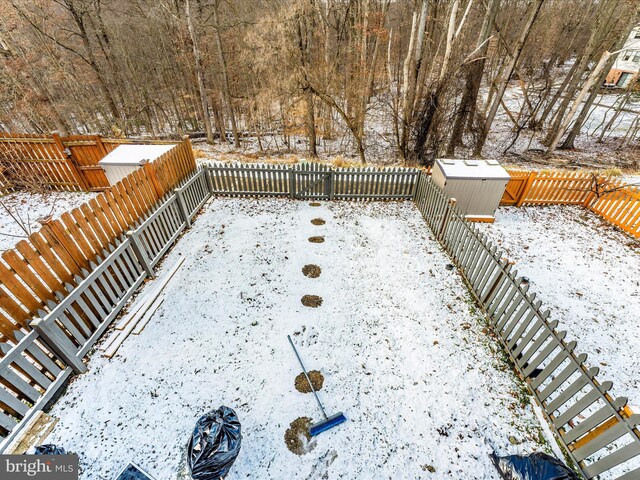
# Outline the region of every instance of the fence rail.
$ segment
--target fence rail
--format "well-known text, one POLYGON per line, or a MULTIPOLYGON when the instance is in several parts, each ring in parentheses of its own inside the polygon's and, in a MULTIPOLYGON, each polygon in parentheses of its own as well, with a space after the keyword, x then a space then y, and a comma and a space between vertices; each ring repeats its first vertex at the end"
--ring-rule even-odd
POLYGON ((14 342, 0 342, 0 351, 4 355, 0 360, 0 453, 8 447, 31 417, 45 406, 65 384, 66 379, 74 372, 81 373, 86 371, 83 359, 115 318, 146 277, 153 276, 154 267, 210 196, 205 170, 198 170, 189 180, 180 180, 180 187, 170 191, 152 211, 143 215, 134 229, 117 238, 73 278, 73 283, 62 283, 54 294, 55 300, 47 302, 49 310, 38 310, 38 318, 28 324, 33 329, 26 333, 20 330, 13 332, 14 342))
POLYGON ((599 382, 596 378, 599 369, 585 366, 586 356, 576 354, 576 342, 565 342, 566 332, 557 332, 558 321, 549 321, 549 312, 542 309, 541 303, 510 267, 503 252, 478 231, 474 225, 466 220, 455 204, 449 201, 428 177, 422 176, 419 183, 415 201, 430 228, 463 274, 469 286, 517 368, 526 381, 549 421, 585 478, 590 479, 608 471, 614 478, 627 480, 640 478, 638 462, 626 464, 640 455, 640 436, 636 428, 640 420, 626 405, 627 398, 612 398, 608 393, 612 386, 611 382, 599 382))

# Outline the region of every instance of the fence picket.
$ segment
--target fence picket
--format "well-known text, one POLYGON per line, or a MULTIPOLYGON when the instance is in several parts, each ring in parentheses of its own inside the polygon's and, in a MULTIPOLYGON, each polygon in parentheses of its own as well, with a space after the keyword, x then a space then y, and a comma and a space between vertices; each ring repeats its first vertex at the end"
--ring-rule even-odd
MULTIPOLYGON (((626 399, 612 399, 607 393, 611 387, 611 382, 598 383, 595 379, 599 369, 585 367, 586 355, 574 355, 576 341, 565 343, 566 332, 555 332, 559 322, 548 320, 549 312, 540 310, 541 302, 535 299, 535 294, 529 294, 529 285, 524 285, 498 248, 466 221, 456 206, 451 206, 430 179, 422 176, 415 192, 415 201, 426 222, 459 268, 519 370, 528 381, 534 395, 577 464, 580 472, 590 479, 640 455, 640 436, 636 428, 638 421, 626 407, 626 399), (621 449, 615 450, 613 443, 623 437, 630 443, 621 449), (441 229, 448 214, 451 218, 446 229, 441 229), (595 460, 590 457, 597 451, 601 452, 595 460), (597 403, 600 408, 594 412, 592 406, 597 403)), ((521 186, 508 189, 511 194, 518 191, 541 202, 584 202, 582 193, 574 190, 586 180, 578 174, 543 176, 539 182, 535 176, 528 189, 521 186), (551 187, 551 180, 562 189, 559 193, 551 187)), ((619 479, 631 480, 630 472, 619 475, 619 479)), ((511 203, 523 202, 522 198, 511 198, 511 203)))

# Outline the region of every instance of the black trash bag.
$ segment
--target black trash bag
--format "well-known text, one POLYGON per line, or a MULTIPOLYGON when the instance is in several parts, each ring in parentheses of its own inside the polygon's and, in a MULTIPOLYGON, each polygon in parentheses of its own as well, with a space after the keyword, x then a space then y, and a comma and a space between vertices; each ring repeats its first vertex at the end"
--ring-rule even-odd
POLYGON ((519 455, 515 455, 499 457, 493 453, 489 456, 504 480, 579 480, 577 474, 567 467, 559 460, 544 453, 534 453, 525 456, 519 455))
POLYGON ((62 455, 66 454, 65 449, 52 444, 46 444, 44 445, 36 446, 34 454, 39 455, 62 455))
POLYGON ((236 414, 231 408, 222 405, 219 409, 210 412, 201 417, 197 422, 188 446, 188 464, 191 475, 194 480, 218 480, 222 477, 226 476, 238 455, 241 447, 241 426, 236 414))

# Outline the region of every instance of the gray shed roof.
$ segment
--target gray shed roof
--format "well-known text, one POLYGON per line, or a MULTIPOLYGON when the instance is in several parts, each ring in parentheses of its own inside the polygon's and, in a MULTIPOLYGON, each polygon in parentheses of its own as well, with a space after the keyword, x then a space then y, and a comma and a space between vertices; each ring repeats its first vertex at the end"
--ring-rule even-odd
POLYGON ((510 179, 510 175, 500 164, 497 160, 487 160, 469 159, 465 160, 451 159, 436 159, 436 165, 441 169, 446 179, 497 179, 506 180, 510 179))

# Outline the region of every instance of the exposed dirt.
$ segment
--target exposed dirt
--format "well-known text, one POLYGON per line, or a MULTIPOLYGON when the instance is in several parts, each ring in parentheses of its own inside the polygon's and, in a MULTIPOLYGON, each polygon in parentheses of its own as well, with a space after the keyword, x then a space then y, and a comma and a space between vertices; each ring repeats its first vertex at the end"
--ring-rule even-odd
POLYGON ((322 301, 322 297, 315 295, 304 295, 301 300, 302 304, 305 306, 309 307, 316 308, 322 305, 323 299, 322 301))
POLYGON ((310 202, 309 205, 313 207, 318 207, 322 205, 318 202, 310 202))
POLYGON ((315 444, 310 443, 311 437, 309 431, 311 424, 311 419, 307 417, 300 417, 293 421, 285 433, 285 442, 288 449, 293 453, 298 455, 302 455, 312 450, 315 444))
POLYGON ((321 272, 321 268, 318 266, 314 264, 307 264, 302 268, 302 272, 306 277, 313 278, 317 278, 320 276, 321 272))
POLYGON ((311 219, 311 223, 318 226, 323 225, 326 223, 325 220, 324 220, 320 218, 316 218, 312 220, 311 219))
POLYGON ((308 238, 309 242, 314 243, 323 243, 325 240, 323 236, 313 236, 308 238))
MULTIPOLYGON (((304 373, 300 373, 295 379, 295 386, 296 390, 302 393, 311 393, 312 391, 306 378, 304 373)), ((318 370, 313 370, 308 372, 309 377, 314 388, 317 391, 321 390, 323 386, 324 381, 324 377, 318 370)))

